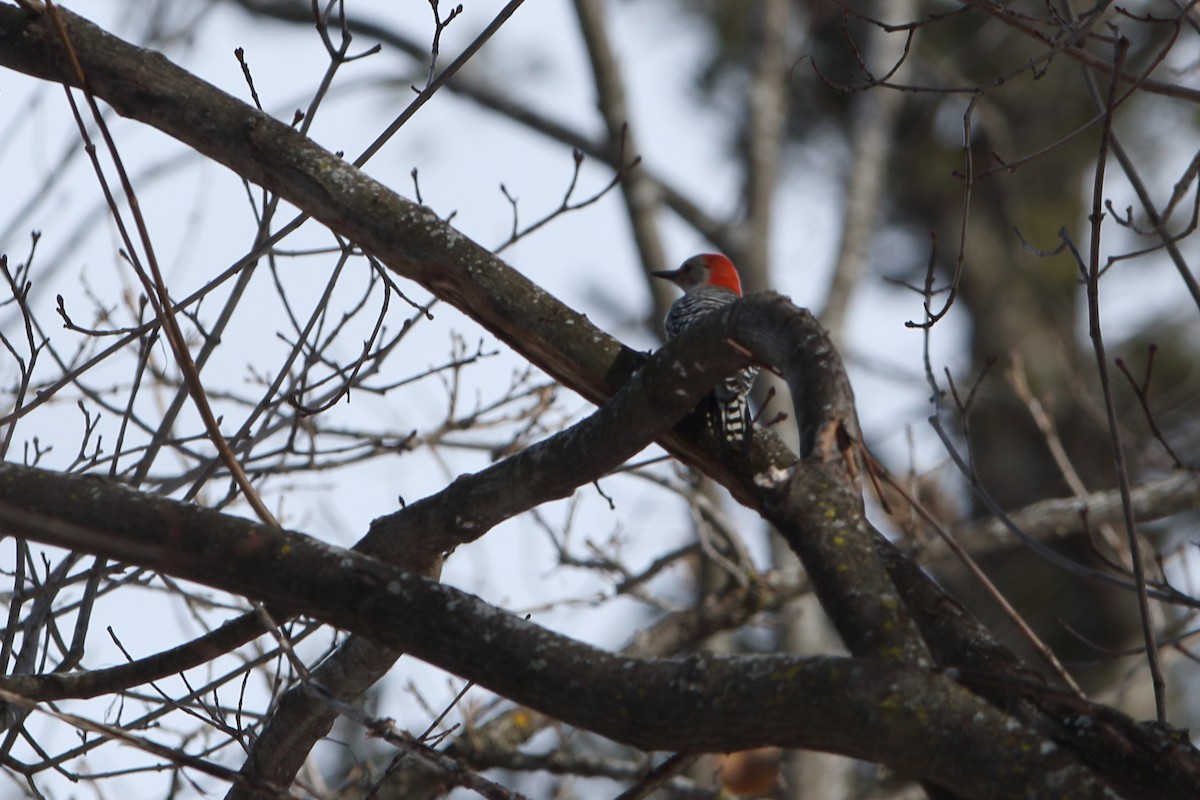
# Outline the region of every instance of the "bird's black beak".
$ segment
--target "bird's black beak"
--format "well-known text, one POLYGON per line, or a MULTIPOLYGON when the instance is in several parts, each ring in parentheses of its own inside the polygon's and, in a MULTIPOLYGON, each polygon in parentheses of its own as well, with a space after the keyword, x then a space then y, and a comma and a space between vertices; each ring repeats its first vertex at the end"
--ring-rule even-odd
POLYGON ((656 271, 649 273, 654 277, 670 281, 674 281, 678 276, 679 270, 665 270, 661 271, 656 271))

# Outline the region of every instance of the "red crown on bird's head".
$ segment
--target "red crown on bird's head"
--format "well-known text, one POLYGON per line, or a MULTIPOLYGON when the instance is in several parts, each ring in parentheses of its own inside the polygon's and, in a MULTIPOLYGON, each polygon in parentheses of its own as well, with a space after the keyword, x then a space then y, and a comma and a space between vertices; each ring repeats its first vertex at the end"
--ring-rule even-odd
POLYGON ((726 256, 719 254, 702 254, 692 257, 702 260, 708 272, 708 285, 726 288, 741 296, 742 292, 740 277, 734 265, 726 256))

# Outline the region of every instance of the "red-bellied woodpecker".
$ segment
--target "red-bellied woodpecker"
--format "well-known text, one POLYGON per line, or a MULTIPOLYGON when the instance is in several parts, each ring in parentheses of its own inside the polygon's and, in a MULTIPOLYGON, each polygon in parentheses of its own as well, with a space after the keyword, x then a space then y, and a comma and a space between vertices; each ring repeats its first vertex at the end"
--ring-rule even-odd
MULTIPOLYGON (((665 329, 669 338, 674 338, 701 316, 736 301, 742 295, 740 279, 736 269, 729 259, 720 254, 700 254, 687 259, 679 269, 651 273, 656 277, 671 281, 686 293, 671 306, 665 320, 665 329)), ((757 368, 746 368, 727 378, 715 388, 712 396, 718 411, 718 418, 724 440, 735 449, 743 449, 752 434, 752 422, 746 397, 757 373, 757 368)))

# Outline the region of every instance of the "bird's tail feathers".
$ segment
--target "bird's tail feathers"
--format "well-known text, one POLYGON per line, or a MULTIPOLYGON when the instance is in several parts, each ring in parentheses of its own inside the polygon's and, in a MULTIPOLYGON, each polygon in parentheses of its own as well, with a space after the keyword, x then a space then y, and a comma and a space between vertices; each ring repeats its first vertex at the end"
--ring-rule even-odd
POLYGON ((753 426, 750 408, 745 395, 738 394, 726 399, 714 398, 718 425, 725 443, 736 450, 744 451, 748 446, 753 434, 753 426))

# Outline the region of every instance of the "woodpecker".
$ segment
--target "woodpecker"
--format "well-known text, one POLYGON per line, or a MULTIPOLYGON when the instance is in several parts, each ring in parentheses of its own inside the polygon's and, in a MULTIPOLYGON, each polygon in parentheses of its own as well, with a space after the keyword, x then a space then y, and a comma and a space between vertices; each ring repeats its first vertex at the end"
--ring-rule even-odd
MULTIPOLYGON (((700 254, 688 258, 679 269, 653 272, 653 276, 670 281, 686 292, 671 307, 665 319, 665 328, 668 338, 674 338, 701 316, 736 301, 742 294, 740 279, 736 269, 729 259, 720 254, 700 254)), ((752 434, 752 422, 746 396, 757 373, 757 368, 744 368, 736 374, 727 378, 715 388, 712 397, 717 407, 719 423, 724 441, 735 449, 743 450, 752 434)))

